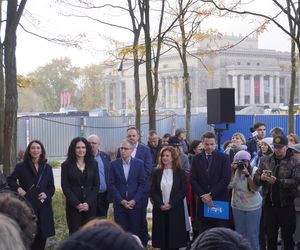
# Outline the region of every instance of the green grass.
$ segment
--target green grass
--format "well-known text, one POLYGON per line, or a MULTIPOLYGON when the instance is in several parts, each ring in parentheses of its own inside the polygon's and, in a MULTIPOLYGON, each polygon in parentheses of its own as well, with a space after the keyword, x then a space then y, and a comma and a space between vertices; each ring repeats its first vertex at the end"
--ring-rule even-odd
POLYGON ((52 237, 48 238, 46 250, 56 249, 58 243, 65 239, 68 238, 68 231, 66 219, 65 208, 65 197, 61 189, 62 188, 57 188, 52 200, 52 202, 54 217, 56 235, 52 237))
MULTIPOLYGON (((52 237, 48 238, 46 249, 47 250, 55 250, 60 242, 68 238, 68 229, 66 220, 65 207, 65 197, 61 189, 62 188, 57 188, 52 200, 52 202, 54 217, 56 235, 52 237)), ((108 219, 113 221, 113 210, 112 205, 111 203, 108 212, 108 219)), ((151 237, 152 220, 148 218, 148 228, 150 236, 151 237)), ((148 248, 151 249, 153 248, 148 248)))

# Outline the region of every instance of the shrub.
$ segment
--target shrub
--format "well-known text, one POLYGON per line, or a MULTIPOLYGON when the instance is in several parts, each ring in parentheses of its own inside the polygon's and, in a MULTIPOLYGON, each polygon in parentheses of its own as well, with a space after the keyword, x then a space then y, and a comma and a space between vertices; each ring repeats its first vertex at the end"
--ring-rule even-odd
POLYGON ((59 168, 61 166, 61 162, 57 160, 49 160, 48 163, 52 168, 59 168))

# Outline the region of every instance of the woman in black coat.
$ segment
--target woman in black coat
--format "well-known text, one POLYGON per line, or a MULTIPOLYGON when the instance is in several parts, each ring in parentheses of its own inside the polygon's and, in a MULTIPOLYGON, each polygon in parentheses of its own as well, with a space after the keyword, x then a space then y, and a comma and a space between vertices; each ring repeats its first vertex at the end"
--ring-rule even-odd
POLYGON ((97 195, 99 191, 100 184, 99 183, 99 175, 97 162, 94 159, 89 142, 84 137, 76 137, 71 142, 68 151, 67 160, 62 163, 61 176, 61 184, 63 192, 66 198, 66 212, 67 222, 70 235, 76 231, 90 219, 96 216, 97 195))
POLYGON ((11 175, 7 177, 8 184, 11 190, 18 192, 18 194, 25 197, 31 204, 38 219, 38 229, 33 243, 30 249, 44 250, 47 238, 55 234, 54 225, 52 206, 52 197, 55 191, 54 181, 52 167, 45 162, 47 162, 45 150, 43 144, 37 140, 32 140, 29 144, 24 153, 23 162, 17 164, 11 175))
POLYGON ((187 245, 186 228, 184 209, 184 205, 183 201, 186 194, 187 186, 187 182, 185 172, 180 167, 180 162, 179 155, 173 147, 167 146, 162 149, 160 153, 159 166, 154 172, 152 177, 151 196, 153 203, 153 214, 152 237, 152 243, 153 247, 163 249, 161 250, 172 249, 178 249, 187 245))

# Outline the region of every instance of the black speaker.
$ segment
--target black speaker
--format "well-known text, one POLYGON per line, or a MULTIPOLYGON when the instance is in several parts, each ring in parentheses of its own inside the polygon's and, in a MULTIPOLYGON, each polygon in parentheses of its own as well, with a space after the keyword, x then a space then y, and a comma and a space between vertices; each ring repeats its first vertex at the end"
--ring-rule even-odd
POLYGON ((207 124, 229 123, 235 123, 235 105, 234 92, 234 88, 220 88, 216 89, 207 89, 207 124))

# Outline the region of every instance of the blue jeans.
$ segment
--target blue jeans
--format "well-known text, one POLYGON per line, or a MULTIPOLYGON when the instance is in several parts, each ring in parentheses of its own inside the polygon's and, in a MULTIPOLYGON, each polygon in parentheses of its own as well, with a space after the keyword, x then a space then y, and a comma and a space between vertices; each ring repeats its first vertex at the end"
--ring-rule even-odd
POLYGON ((246 239, 248 240, 251 246, 251 249, 255 250, 259 250, 259 236, 260 226, 261 208, 251 211, 244 211, 234 208, 232 208, 233 215, 235 227, 235 230, 239 233, 246 239))

